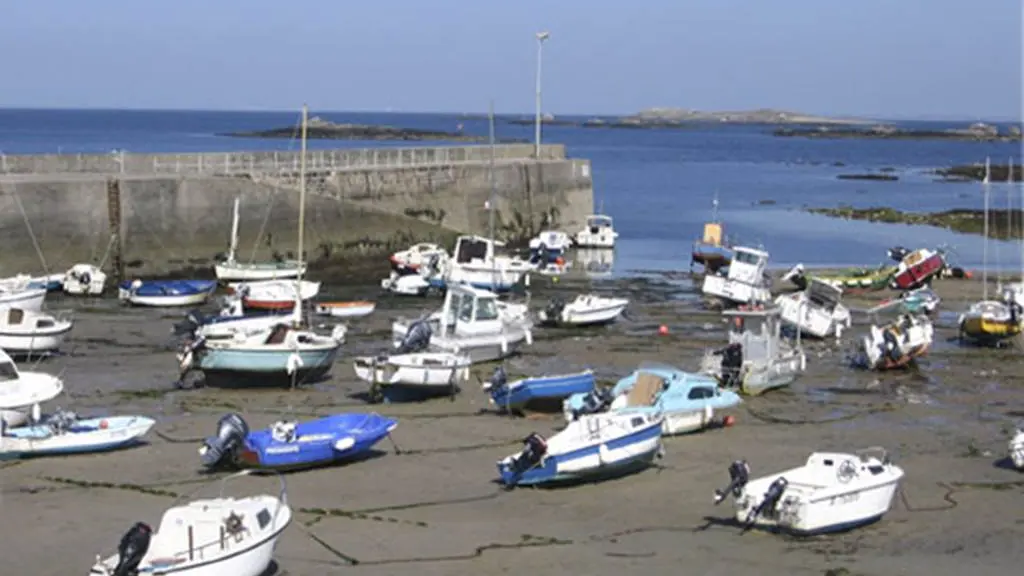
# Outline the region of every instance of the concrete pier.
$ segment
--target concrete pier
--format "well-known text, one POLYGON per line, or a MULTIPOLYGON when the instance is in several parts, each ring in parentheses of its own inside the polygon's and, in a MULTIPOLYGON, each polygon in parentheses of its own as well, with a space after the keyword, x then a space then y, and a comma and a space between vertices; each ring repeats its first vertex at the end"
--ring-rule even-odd
MULTIPOLYGON (((192 268, 208 268, 229 246, 233 198, 241 197, 239 260, 295 255, 299 197, 299 153, 270 151, 237 153, 0 156, 0 239, 4 244, 0 275, 41 271, 40 251, 49 271, 62 271, 78 262, 99 262, 106 253, 108 270, 116 258, 125 264, 127 276, 138 277, 172 274, 192 268)), ((307 259, 316 260, 390 251, 418 241, 450 242, 456 232, 486 233, 488 217, 486 203, 491 193, 490 147, 486 146, 350 149, 307 152, 307 259)), ((533 157, 533 145, 501 145, 494 148, 495 213, 499 238, 513 239, 526 236, 548 226, 574 232, 593 209, 592 179, 588 160, 566 158, 564 145, 544 145, 539 159, 533 157)))

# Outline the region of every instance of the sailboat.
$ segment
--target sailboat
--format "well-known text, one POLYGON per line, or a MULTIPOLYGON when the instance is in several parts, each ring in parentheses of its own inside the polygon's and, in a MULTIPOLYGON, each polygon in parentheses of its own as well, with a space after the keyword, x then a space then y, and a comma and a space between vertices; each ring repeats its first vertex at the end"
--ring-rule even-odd
POLYGON ((270 280, 294 278, 306 272, 306 266, 301 260, 288 260, 273 262, 252 262, 246 263, 238 262, 236 258, 237 254, 240 198, 236 197, 234 203, 232 233, 229 252, 225 260, 215 265, 215 272, 217 279, 224 282, 270 280))
MULTIPOLYGON (((988 295, 988 277, 987 273, 989 233, 989 200, 990 162, 987 158, 984 181, 984 235, 983 296, 982 300, 972 305, 959 319, 959 333, 961 340, 967 340, 984 345, 998 345, 1022 333, 1021 307, 1017 303, 998 300, 989 300, 988 295)), ((1012 163, 1011 162, 1008 179, 1012 186, 1012 163)))
MULTIPOLYGON (((301 271, 292 284, 295 305, 290 316, 274 326, 253 332, 240 332, 235 338, 210 340, 201 337, 187 344, 178 357, 182 382, 190 371, 200 371, 205 378, 214 377, 249 385, 273 385, 289 382, 292 386, 301 381, 315 381, 325 376, 333 366, 344 337, 344 328, 340 326, 328 337, 302 328, 303 281, 301 271)), ((303 255, 306 193, 306 156, 308 117, 308 109, 303 105, 300 174, 300 199, 297 254, 303 255)), ((305 264, 301 262, 300 271, 305 269, 305 264)))
POLYGON ((712 221, 704 223, 703 238, 695 241, 692 249, 691 260, 691 269, 695 263, 702 265, 706 271, 713 272, 730 264, 733 255, 731 249, 723 243, 722 225, 718 218, 718 210, 719 202, 717 192, 712 202, 713 210, 712 221))

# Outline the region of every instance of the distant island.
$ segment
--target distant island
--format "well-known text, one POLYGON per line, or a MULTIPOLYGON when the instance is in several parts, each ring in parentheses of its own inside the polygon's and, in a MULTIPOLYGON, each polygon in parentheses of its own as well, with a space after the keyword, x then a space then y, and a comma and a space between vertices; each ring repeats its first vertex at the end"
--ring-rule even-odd
MULTIPOLYGON (((934 226, 961 233, 981 235, 984 233, 984 210, 958 209, 929 213, 918 213, 906 212, 886 207, 856 208, 849 206, 840 206, 836 208, 804 208, 808 212, 838 218, 876 222, 934 226)), ((1011 210, 989 209, 989 237, 1002 240, 1020 238, 1021 210, 1011 210)))
MULTIPOLYGON (((834 125, 843 126, 872 124, 868 120, 833 118, 773 109, 762 109, 747 111, 702 111, 679 108, 650 108, 632 115, 615 117, 596 117, 585 120, 567 120, 548 115, 542 117, 542 124, 594 128, 620 128, 635 129, 684 128, 707 123, 725 124, 753 124, 766 125, 797 124, 834 125)), ((535 123, 535 118, 522 117, 506 120, 510 123, 520 125, 531 125, 535 123)))
MULTIPOLYGON (((985 174, 985 164, 972 164, 970 165, 961 165, 948 168, 935 169, 935 173, 941 176, 944 180, 951 181, 983 181, 985 174)), ((991 164, 990 171, 990 182, 1005 182, 1010 175, 1010 166, 1005 164, 991 164)), ((1013 172, 1012 177, 1014 182, 1024 181, 1024 168, 1018 165, 1013 167, 1013 172)))
MULTIPOLYGON (((335 123, 315 116, 307 122, 307 138, 312 139, 406 141, 444 141, 480 143, 488 140, 484 137, 464 134, 460 131, 452 132, 403 128, 389 126, 335 123)), ((231 137, 252 138, 297 138, 300 134, 300 128, 293 126, 265 130, 234 132, 219 135, 231 137)), ((498 140, 503 143, 512 143, 525 142, 525 140, 505 138, 498 140)))
POLYGON ((777 137, 796 137, 826 139, 842 139, 846 138, 865 139, 936 139, 987 142, 1004 142, 1021 141, 1021 128, 1012 125, 1006 132, 1000 132, 997 127, 982 123, 976 123, 966 127, 943 130, 919 130, 898 128, 893 126, 880 124, 865 128, 827 126, 823 125, 812 128, 779 128, 773 133, 777 137))

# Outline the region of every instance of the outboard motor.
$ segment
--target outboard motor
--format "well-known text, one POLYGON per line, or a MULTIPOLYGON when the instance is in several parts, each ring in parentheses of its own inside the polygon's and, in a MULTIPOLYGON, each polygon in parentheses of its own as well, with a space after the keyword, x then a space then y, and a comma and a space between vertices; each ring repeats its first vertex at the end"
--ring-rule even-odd
POLYGON ((204 467, 211 468, 225 463, 228 458, 233 456, 242 445, 249 432, 249 428, 245 421, 238 414, 233 413, 223 416, 218 422, 216 436, 207 438, 200 450, 201 461, 204 467))
POLYGON ((549 322, 556 323, 561 321, 561 316, 566 305, 565 299, 555 296, 548 304, 544 310, 545 319, 549 322))
POLYGON ((495 370, 490 379, 485 387, 488 390, 503 388, 507 383, 507 374, 503 365, 499 365, 495 370))
POLYGON ((573 411, 573 416, 574 420, 583 415, 600 413, 606 410, 611 404, 614 399, 610 389, 605 387, 596 387, 584 397, 582 407, 573 411))
POLYGON ((728 470, 730 477, 730 483, 724 490, 715 490, 715 497, 714 504, 716 505, 722 502, 731 494, 735 497, 739 497, 749 480, 750 468, 748 464, 745 460, 737 460, 732 463, 728 470))
POLYGON ((401 354, 423 351, 428 348, 432 335, 432 329, 428 321, 423 318, 412 323, 397 348, 396 353, 401 354))
POLYGON ((722 359, 720 365, 721 379, 723 386, 730 387, 738 387, 741 383, 741 371, 743 363, 743 357, 742 344, 738 343, 732 343, 714 353, 717 355, 721 355, 722 359))
POLYGON ((894 246, 888 250, 888 255, 893 261, 897 262, 901 262, 906 255, 911 252, 905 247, 901 246, 894 246))
POLYGON ((517 458, 513 461, 512 468, 516 474, 520 474, 524 473, 539 463, 546 453, 546 442, 543 437, 536 433, 532 433, 523 440, 525 446, 523 450, 517 458))
POLYGON ((138 568, 150 545, 152 530, 150 526, 142 522, 138 522, 123 535, 118 547, 118 562, 112 573, 112 576, 137 576, 138 568))
POLYGON ((884 351, 893 362, 899 362, 903 356, 903 352, 898 341, 893 331, 889 329, 882 330, 884 351))
POLYGON ((778 504, 788 485, 788 481, 783 477, 779 477, 771 484, 760 502, 748 515, 746 521, 749 523, 759 516, 764 515, 770 517, 775 516, 778 504))
POLYGON ((191 334, 206 322, 206 319, 199 309, 193 309, 187 313, 182 321, 174 324, 173 329, 173 334, 178 336, 191 334))
POLYGON ((62 434, 68 431, 78 419, 77 414, 71 411, 67 411, 59 409, 47 418, 46 422, 54 434, 62 434))

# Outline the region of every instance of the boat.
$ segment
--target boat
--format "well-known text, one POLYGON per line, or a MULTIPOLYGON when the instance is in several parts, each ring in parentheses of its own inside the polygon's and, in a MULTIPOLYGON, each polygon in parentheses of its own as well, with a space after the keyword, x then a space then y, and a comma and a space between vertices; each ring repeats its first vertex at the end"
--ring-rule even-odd
POLYGON ((851 327, 852 321, 850 310, 840 303, 843 289, 816 278, 810 278, 806 289, 800 292, 778 296, 774 302, 780 311, 780 319, 782 323, 800 331, 803 335, 818 338, 824 338, 831 334, 838 340, 845 329, 851 327))
POLYGON ((714 502, 718 504, 732 495, 735 502, 735 520, 745 528, 756 527, 804 536, 845 531, 872 523, 880 519, 891 507, 904 471, 892 463, 883 448, 871 448, 853 453, 817 452, 811 454, 804 465, 750 481, 750 468, 746 461, 738 460, 729 467, 730 483, 726 489, 716 491, 714 502))
POLYGON ((830 274, 808 275, 803 264, 797 264, 782 277, 782 281, 789 281, 800 290, 806 289, 809 279, 814 278, 847 291, 855 290, 860 291, 875 291, 884 289, 888 287, 897 267, 884 264, 875 269, 863 268, 852 268, 830 274))
POLYGON ((583 416, 569 423, 565 428, 546 439, 535 432, 524 439, 524 450, 496 462, 501 483, 509 488, 525 485, 539 485, 581 481, 619 475, 649 466, 662 451, 661 445, 663 416, 656 413, 602 413, 583 416))
POLYGON ((713 201, 713 214, 712 221, 704 223, 703 234, 701 239, 694 242, 691 253, 690 269, 696 264, 700 264, 706 272, 714 272, 729 265, 733 256, 732 251, 724 242, 722 225, 717 217, 718 203, 717 193, 713 201))
POLYGON ((0 309, 16 307, 28 311, 41 311, 43 302, 44 302, 48 291, 44 288, 29 288, 27 281, 17 285, 0 287, 0 309))
POLYGON ((417 243, 405 250, 393 253, 388 259, 395 271, 405 269, 417 272, 424 266, 446 260, 449 256, 446 250, 442 247, 436 244, 430 243, 417 243))
POLYGON ((73 327, 70 310, 53 314, 15 308, 7 308, 6 310, 0 309, 0 347, 10 353, 17 355, 52 352, 58 350, 73 327))
POLYGON ((42 372, 20 371, 7 353, 0 348, 0 421, 8 428, 24 425, 30 418, 30 408, 34 420, 40 420, 39 405, 55 398, 63 392, 64 384, 61 378, 42 372))
POLYGON ((124 303, 136 306, 165 307, 196 306, 205 303, 217 288, 217 282, 210 280, 162 280, 144 281, 138 279, 131 281, 124 281, 119 284, 119 300, 124 303))
POLYGON ((901 367, 926 353, 933 341, 934 329, 930 320, 924 315, 903 314, 895 321, 884 326, 872 325, 868 334, 861 338, 862 363, 869 369, 883 370, 901 367))
POLYGON ((220 494, 215 498, 197 499, 171 507, 163 515, 156 531, 143 522, 137 522, 121 539, 116 553, 105 558, 98 556, 89 576, 131 576, 142 574, 185 576, 261 576, 270 570, 276 545, 280 536, 292 520, 292 511, 288 504, 284 478, 280 477, 280 492, 276 497, 266 494, 237 498, 224 496, 227 482, 248 474, 243 472, 222 479, 220 494))
POLYGON ((377 414, 352 413, 332 415, 304 422, 278 421, 266 429, 250 432, 248 425, 239 415, 231 413, 218 420, 216 436, 207 438, 199 449, 203 468, 210 469, 228 467, 283 471, 325 466, 355 459, 365 455, 397 426, 397 421, 377 414))
POLYGON ((233 283, 228 285, 230 291, 242 298, 243 305, 246 309, 265 310, 289 310, 294 307, 296 299, 296 286, 299 286, 300 300, 309 300, 317 297, 322 283, 301 280, 274 280, 238 283, 233 283))
POLYGON ((252 334, 268 330, 281 323, 286 323, 295 317, 293 311, 281 311, 277 310, 267 311, 246 312, 239 297, 235 295, 226 297, 218 314, 206 315, 198 308, 187 313, 182 321, 173 325, 172 334, 197 338, 214 339, 233 338, 240 334, 252 334))
POLYGON ((579 248, 600 248, 607 249, 614 248, 617 239, 619 235, 614 229, 613 220, 610 216, 599 214, 595 214, 587 216, 585 225, 575 236, 573 240, 575 245, 579 248))
POLYGON ((717 380, 705 375, 686 372, 671 366, 660 364, 644 364, 637 370, 621 380, 611 389, 597 387, 589 393, 575 394, 567 398, 563 404, 563 413, 568 423, 583 415, 604 412, 661 413, 664 417, 662 434, 670 435, 690 433, 722 424, 715 416, 716 412, 737 406, 743 401, 735 392, 721 389, 717 380))
POLYGON ((702 291, 705 296, 717 299, 727 303, 738 304, 750 304, 771 302, 771 295, 766 274, 766 270, 769 254, 764 251, 746 247, 735 246, 733 250, 733 258, 726 272, 722 270, 705 276, 702 291))
POLYGON ((48 291, 53 291, 60 290, 64 275, 62 274, 48 274, 41 276, 33 277, 26 274, 21 274, 14 276, 0 279, 0 289, 7 290, 42 289, 48 291))
POLYGON ((286 279, 296 278, 306 272, 306 264, 297 260, 286 260, 266 262, 255 262, 243 263, 237 261, 240 198, 236 197, 234 201, 230 246, 225 260, 216 263, 214 267, 217 279, 222 282, 254 281, 286 279))
POLYGON ((448 395, 454 397, 459 388, 459 384, 468 380, 471 362, 468 358, 452 353, 444 353, 417 352, 413 353, 358 357, 354 361, 355 375, 362 380, 371 384, 370 398, 372 402, 387 401, 414 396, 448 395))
POLYGON ((806 370, 806 355, 801 346, 799 331, 794 345, 781 337, 780 312, 778 308, 723 310, 723 315, 730 325, 727 346, 706 352, 702 360, 700 371, 718 378, 722 385, 748 395, 758 395, 773 389, 788 385, 806 370))
POLYGON ((606 324, 615 321, 623 312, 629 303, 629 299, 604 297, 596 294, 579 294, 571 301, 567 303, 559 297, 553 298, 546 308, 539 313, 541 323, 548 325, 574 326, 579 327, 606 324))
POLYGON ((482 389, 489 394, 491 404, 508 413, 520 412, 527 408, 538 408, 550 403, 560 407, 565 399, 575 394, 586 394, 595 389, 596 381, 593 373, 590 369, 576 373, 523 378, 509 383, 504 366, 498 366, 490 380, 484 383, 482 389))
POLYGON ((118 416, 82 419, 72 411, 58 411, 37 421, 31 419, 25 426, 6 428, 0 420, 0 427, 4 427, 0 432, 0 460, 41 456, 91 453, 114 450, 137 444, 156 422, 152 419, 142 416, 118 416))
POLYGON ((430 325, 429 351, 447 352, 468 356, 473 363, 489 362, 503 359, 517 352, 522 345, 532 345, 532 332, 529 323, 517 319, 507 312, 503 313, 496 294, 464 285, 453 285, 448 287, 442 309, 424 318, 414 319, 399 318, 391 325, 395 348, 399 346, 415 323, 424 322, 430 325))
POLYGON ((1018 470, 1024 471, 1024 427, 1018 427, 1015 431, 1008 445, 1009 458, 1014 467, 1018 470))
POLYGON ((62 288, 65 293, 71 295, 77 295, 98 296, 103 294, 106 286, 107 276, 100 267, 86 263, 80 263, 74 265, 67 271, 62 279, 62 288))
POLYGON ((314 304, 314 310, 319 315, 341 318, 353 318, 366 316, 372 313, 375 309, 376 303, 367 301, 337 301, 333 302, 319 302, 314 304))
POLYGON ((925 248, 909 251, 901 247, 896 247, 890 250, 890 256, 899 262, 890 281, 890 288, 897 290, 911 290, 928 285, 932 280, 940 275, 947 266, 944 253, 940 250, 934 250, 925 248))
POLYGON ((414 271, 403 273, 392 271, 389 277, 381 280, 381 289, 398 295, 415 296, 424 296, 431 290, 432 286, 431 282, 424 276, 418 272, 414 271))
POLYGON ((901 293, 897 298, 887 299, 876 306, 865 311, 868 315, 877 315, 888 311, 897 310, 901 313, 916 315, 933 315, 941 300, 937 293, 929 287, 925 286, 917 289, 901 293))
POLYGON ((588 248, 577 248, 575 252, 575 264, 584 271, 583 272, 588 278, 595 279, 608 278, 612 276, 614 270, 615 252, 611 250, 588 248))
POLYGON ((454 257, 446 262, 444 272, 439 279, 432 279, 432 284, 442 283, 446 286, 461 284, 495 292, 506 292, 521 282, 528 273, 533 270, 533 265, 526 261, 503 254, 505 244, 491 239, 478 236, 464 235, 456 239, 454 257))
POLYGON ((537 262, 551 263, 556 262, 564 257, 567 251, 572 246, 572 241, 566 233, 559 231, 553 231, 547 230, 540 233, 529 241, 530 261, 537 262))

